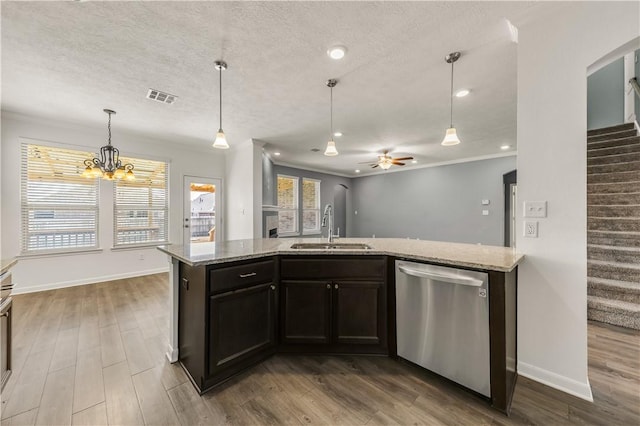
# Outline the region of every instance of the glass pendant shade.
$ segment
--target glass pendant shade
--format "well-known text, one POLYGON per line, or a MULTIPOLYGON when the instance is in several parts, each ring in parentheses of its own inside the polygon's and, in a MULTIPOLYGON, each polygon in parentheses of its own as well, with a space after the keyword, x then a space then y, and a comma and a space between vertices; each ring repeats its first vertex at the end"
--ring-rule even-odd
POLYGON ((326 149, 324 153, 325 156, 335 156, 339 154, 336 148, 336 145, 334 141, 333 140, 329 140, 331 141, 328 141, 326 149))
POLYGON ((456 145, 460 143, 460 141, 457 135, 456 131, 457 130, 453 127, 446 129, 446 134, 442 142, 441 141, 441 145, 446 146, 451 146, 456 145))
POLYGON ((384 161, 381 163, 379 163, 380 168, 384 170, 388 170, 392 165, 393 164, 389 161, 384 161))
POLYGON ((219 129, 216 135, 216 138, 212 146, 215 148, 224 149, 228 149, 229 147, 224 133, 222 129, 219 129))

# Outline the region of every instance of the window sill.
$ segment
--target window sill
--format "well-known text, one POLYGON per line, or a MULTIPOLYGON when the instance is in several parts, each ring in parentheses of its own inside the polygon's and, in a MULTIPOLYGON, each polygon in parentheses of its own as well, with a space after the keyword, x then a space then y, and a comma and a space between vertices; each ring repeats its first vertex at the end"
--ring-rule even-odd
POLYGON ((157 247, 170 244, 169 240, 164 242, 158 242, 146 244, 142 244, 121 246, 116 246, 111 248, 110 250, 113 251, 127 251, 131 250, 150 249, 157 248, 157 247))
POLYGON ((30 259, 43 258, 63 256, 82 255, 89 254, 94 254, 99 253, 105 251, 101 248, 97 248, 93 249, 74 250, 66 251, 53 252, 31 253, 22 253, 15 257, 19 260, 26 260, 30 259))

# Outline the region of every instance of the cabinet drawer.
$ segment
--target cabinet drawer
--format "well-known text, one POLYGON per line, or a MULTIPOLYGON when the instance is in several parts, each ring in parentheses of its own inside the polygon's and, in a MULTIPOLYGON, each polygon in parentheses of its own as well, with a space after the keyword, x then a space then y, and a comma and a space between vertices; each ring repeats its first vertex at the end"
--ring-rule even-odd
POLYGON ((330 279, 334 278, 345 279, 384 280, 386 271, 386 262, 384 257, 365 257, 365 256, 337 258, 320 258, 316 257, 309 259, 298 256, 294 258, 283 258, 281 261, 281 277, 284 279, 330 279))
POLYGON ((271 259, 266 261, 253 262, 239 265, 211 269, 209 275, 209 289, 210 293, 217 293, 261 283, 269 282, 273 280, 274 272, 274 261, 271 259))

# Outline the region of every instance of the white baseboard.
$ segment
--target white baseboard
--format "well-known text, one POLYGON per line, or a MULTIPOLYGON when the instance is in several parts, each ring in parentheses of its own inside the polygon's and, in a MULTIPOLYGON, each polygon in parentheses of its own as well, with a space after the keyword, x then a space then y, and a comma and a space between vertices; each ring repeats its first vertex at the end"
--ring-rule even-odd
POLYGON ((518 362, 518 375, 525 377, 548 386, 577 397, 593 403, 593 398, 588 378, 586 383, 581 382, 523 362, 518 362))
POLYGON ((84 279, 52 283, 42 285, 25 287, 15 286, 12 292, 12 295, 16 295, 51 290, 63 288, 97 283, 142 276, 168 272, 170 268, 166 267, 140 271, 134 271, 126 273, 110 275, 106 276, 94 277, 84 279))

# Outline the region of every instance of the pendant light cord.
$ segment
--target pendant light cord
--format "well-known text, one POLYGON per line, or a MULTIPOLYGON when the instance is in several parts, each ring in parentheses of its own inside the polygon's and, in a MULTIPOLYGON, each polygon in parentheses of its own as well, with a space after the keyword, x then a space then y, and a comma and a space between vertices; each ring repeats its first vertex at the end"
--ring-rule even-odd
POLYGON ((450 97, 450 128, 453 128, 452 118, 453 112, 453 105, 452 107, 453 101, 453 81, 454 71, 453 69, 454 65, 454 61, 452 61, 451 64, 451 78, 450 97))
POLYGON ((222 68, 220 68, 219 71, 219 94, 220 92, 219 101, 220 114, 219 121, 219 129, 222 129, 222 68))
POLYGON ((333 140, 333 110, 332 106, 333 102, 333 87, 330 87, 330 136, 329 140, 333 140))

